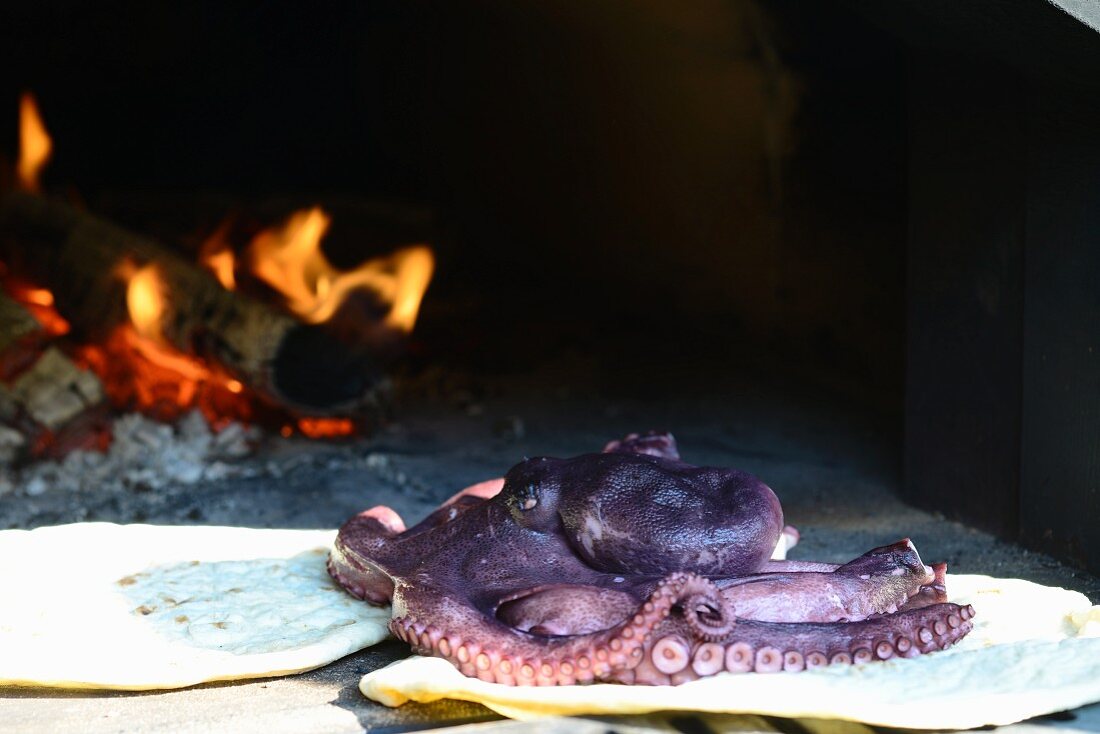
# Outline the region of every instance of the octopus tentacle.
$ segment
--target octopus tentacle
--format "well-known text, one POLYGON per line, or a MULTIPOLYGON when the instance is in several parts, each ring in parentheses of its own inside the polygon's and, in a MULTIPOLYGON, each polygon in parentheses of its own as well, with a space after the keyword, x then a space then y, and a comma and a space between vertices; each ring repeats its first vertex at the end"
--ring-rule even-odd
POLYGON ((946 579, 947 563, 932 564, 933 580, 925 585, 904 604, 898 610, 906 611, 936 604, 947 602, 946 579))
POLYGON ((691 630, 695 638, 710 642, 718 641, 728 636, 733 630, 736 623, 733 611, 713 582, 699 577, 695 577, 705 589, 691 594, 682 604, 684 619, 691 630))
POLYGON ((479 506, 499 493, 503 485, 503 479, 492 479, 465 488, 451 497, 422 520, 410 528, 406 528, 404 521, 396 512, 387 506, 379 505, 359 513, 347 521, 340 529, 327 563, 328 572, 342 587, 354 596, 375 604, 389 603, 393 590, 392 579, 368 559, 393 541, 407 541, 451 522, 467 511, 479 506))
POLYGON ((404 522, 396 512, 385 506, 377 506, 359 513, 347 521, 340 529, 326 564, 329 573, 344 589, 357 598, 379 605, 388 603, 393 594, 393 581, 389 575, 366 558, 372 550, 380 549, 387 543, 406 531, 404 522))
POLYGON ((679 462, 680 456, 676 441, 671 433, 655 431, 651 431, 643 434, 635 433, 629 434, 622 439, 608 442, 603 449, 603 453, 632 453, 655 456, 679 462))
POLYGON ((970 631, 974 614, 973 607, 944 603, 860 622, 819 624, 762 622, 738 619, 732 634, 721 640, 691 640, 691 624, 685 619, 669 618, 656 628, 643 646, 642 660, 626 676, 614 671, 610 679, 621 682, 652 684, 677 684, 726 671, 731 673, 796 671, 833 664, 858 664, 897 657, 913 657, 952 646, 970 631))
MULTIPOLYGON (((410 644, 416 653, 446 658, 463 673, 486 681, 521 685, 559 685, 612 679, 637 665, 654 630, 676 610, 681 621, 699 612, 684 614, 683 610, 694 600, 706 605, 712 612, 702 614, 707 619, 699 624, 712 625, 714 604, 727 615, 714 584, 703 577, 689 573, 673 573, 661 581, 633 615, 609 629, 589 634, 564 637, 548 637, 521 632, 491 621, 470 609, 427 598, 417 605, 418 617, 402 613, 391 620, 390 629, 396 637, 410 644)), ((661 649, 674 656, 689 649, 693 636, 690 628, 682 634, 683 640, 678 647, 668 642, 661 649)), ((395 612, 409 609, 399 594, 395 601, 395 612)))
POLYGON ((907 538, 895 543, 874 549, 848 563, 828 571, 809 570, 784 573, 762 573, 718 581, 724 596, 737 612, 737 616, 772 622, 818 622, 857 621, 871 616, 892 613, 936 580, 933 569, 923 564, 915 548, 907 538))

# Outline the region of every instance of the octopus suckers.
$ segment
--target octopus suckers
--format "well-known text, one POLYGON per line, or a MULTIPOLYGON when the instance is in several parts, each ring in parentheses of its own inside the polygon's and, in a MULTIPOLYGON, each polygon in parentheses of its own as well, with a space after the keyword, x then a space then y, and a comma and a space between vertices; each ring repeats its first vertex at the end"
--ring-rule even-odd
POLYGON ((827 666, 829 662, 829 660, 823 653, 814 651, 806 655, 805 659, 806 667, 810 669, 827 666))
POLYGON ((752 668, 754 657, 754 650, 749 644, 742 642, 737 642, 727 648, 725 656, 725 666, 728 671, 733 672, 749 672, 752 668))
POLYGON ((724 666, 724 650, 718 643, 708 642, 699 646, 692 660, 692 668, 699 676, 707 676, 712 675, 722 670, 724 666))
POLYGON ((795 672, 805 669, 805 660, 802 654, 796 651, 789 651, 784 655, 783 666, 784 671, 795 672))
POLYGON ((851 664, 853 661, 851 655, 845 652, 836 652, 830 659, 830 664, 851 664))
POLYGON ((754 670, 761 673, 777 672, 782 669, 783 663, 783 657, 781 652, 777 649, 773 647, 763 647, 758 650, 756 654, 754 670))
POLYGON ((654 665, 661 673, 670 674, 679 672, 687 666, 689 661, 688 649, 686 644, 678 639, 670 637, 664 637, 654 645, 651 656, 654 665))

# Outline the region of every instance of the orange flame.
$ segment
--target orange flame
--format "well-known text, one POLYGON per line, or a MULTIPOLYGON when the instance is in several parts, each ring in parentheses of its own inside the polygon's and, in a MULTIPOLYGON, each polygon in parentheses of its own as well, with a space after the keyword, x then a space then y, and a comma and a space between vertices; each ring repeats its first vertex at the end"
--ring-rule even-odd
MULTIPOLYGON (((23 307, 39 326, 38 330, 17 330, 5 348, 0 350, 0 381, 10 380, 33 364, 52 339, 67 333, 71 325, 54 309, 52 292, 36 287, 26 282, 9 276, 4 263, 0 262, 0 295, 5 294, 23 307)), ((0 323, 0 333, 5 328, 0 323)))
POLYGON ((39 113, 35 99, 31 93, 25 92, 20 99, 20 151, 16 170, 18 185, 25 190, 36 194, 40 191, 39 176, 50 156, 52 148, 52 142, 39 113))
POLYGON ((331 222, 330 217, 318 207, 294 213, 283 226, 266 230, 254 238, 249 249, 250 264, 255 274, 283 295, 290 310, 308 323, 321 323, 331 318, 353 291, 362 289, 373 292, 390 308, 384 320, 387 326, 408 333, 413 329, 424 293, 434 271, 434 258, 430 247, 419 245, 403 248, 387 256, 372 259, 347 272, 334 268, 321 251, 321 242, 331 222))
POLYGON ((55 300, 52 292, 46 289, 37 287, 15 278, 7 278, 2 290, 6 290, 9 296, 24 307, 40 325, 46 333, 52 336, 60 336, 70 332, 70 325, 55 308, 55 300))
POLYGON ((130 276, 127 287, 126 300, 130 319, 138 335, 154 342, 163 342, 161 323, 164 315, 166 303, 163 280, 155 264, 149 264, 139 269, 130 276))
POLYGON ((199 257, 200 264, 213 274, 220 284, 227 290, 236 290, 236 278, 235 274, 236 260, 234 253, 227 239, 229 227, 228 219, 220 225, 204 242, 200 250, 199 257))
POLYGON ((250 420, 253 414, 252 399, 242 383, 198 358, 181 352, 168 342, 163 333, 164 320, 168 314, 169 292, 159 269, 154 263, 136 268, 132 263, 123 263, 118 269, 119 275, 127 280, 126 301, 131 323, 116 328, 101 344, 83 346, 78 352, 79 361, 99 374, 108 395, 116 406, 131 409, 135 408, 167 420, 175 419, 187 410, 198 408, 214 428, 226 425, 231 420, 250 420))

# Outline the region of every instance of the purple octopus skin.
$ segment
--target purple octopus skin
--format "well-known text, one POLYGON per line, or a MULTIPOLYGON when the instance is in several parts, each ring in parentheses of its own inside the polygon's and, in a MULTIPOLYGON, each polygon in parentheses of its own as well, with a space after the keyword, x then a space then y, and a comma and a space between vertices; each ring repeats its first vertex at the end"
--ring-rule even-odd
POLYGON ((533 458, 514 466, 502 480, 486 482, 461 492, 409 530, 391 509, 379 506, 353 517, 341 528, 329 560, 329 573, 351 594, 375 604, 392 604, 391 631, 418 653, 446 658, 466 675, 504 684, 556 685, 602 681, 638 684, 676 684, 723 672, 776 672, 915 656, 950 647, 970 631, 974 608, 946 603, 945 565, 925 566, 908 539, 875 549, 844 565, 769 560, 784 528, 781 506, 771 489, 752 475, 732 469, 694 467, 681 461, 672 436, 652 433, 609 443, 604 452, 567 459, 533 458))

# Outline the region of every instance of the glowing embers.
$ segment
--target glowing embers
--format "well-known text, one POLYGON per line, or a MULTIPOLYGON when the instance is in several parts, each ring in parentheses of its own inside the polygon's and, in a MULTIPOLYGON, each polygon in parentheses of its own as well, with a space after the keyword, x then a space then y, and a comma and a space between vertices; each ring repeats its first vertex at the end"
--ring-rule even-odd
MULTIPOLYGON (((323 418, 304 417, 297 420, 297 428, 299 432, 308 437, 316 439, 345 437, 354 434, 356 426, 352 420, 345 418, 323 418)), ((284 427, 283 435, 289 435, 288 427, 284 427)))
POLYGON ((21 189, 36 193, 40 191, 39 176, 50 156, 52 149, 52 141, 41 118, 33 95, 28 92, 22 95, 20 102, 19 130, 20 144, 19 156, 16 168, 16 180, 21 189))

